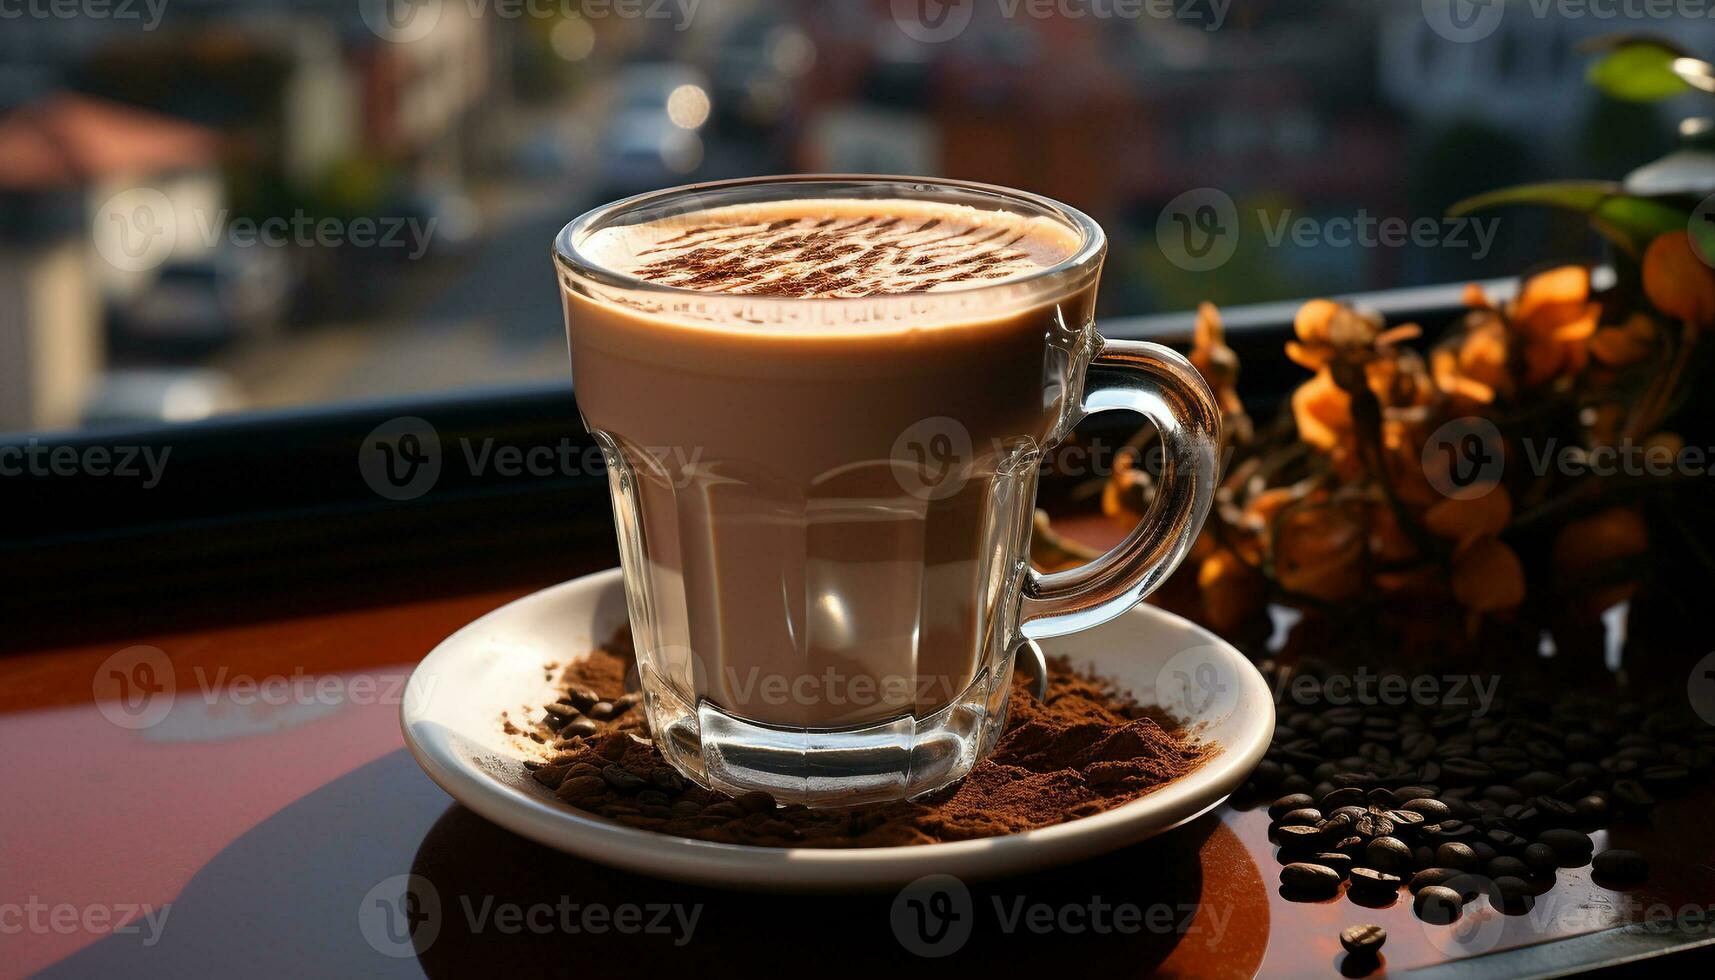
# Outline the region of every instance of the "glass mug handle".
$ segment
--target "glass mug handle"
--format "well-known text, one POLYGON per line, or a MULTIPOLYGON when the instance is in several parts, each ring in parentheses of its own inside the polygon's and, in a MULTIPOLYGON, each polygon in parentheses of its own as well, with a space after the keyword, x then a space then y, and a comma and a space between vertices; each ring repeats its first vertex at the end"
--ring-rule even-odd
POLYGON ((1106 340, 1087 368, 1083 415, 1126 409, 1141 414, 1155 424, 1163 450, 1163 464, 1154 501, 1140 523, 1111 551, 1087 564, 1071 569, 1045 574, 1029 567, 1023 589, 1020 632, 1027 641, 1074 633, 1105 623, 1130 609, 1164 582, 1188 553, 1212 503, 1217 478, 1220 413, 1215 397, 1195 368, 1184 357, 1162 345, 1147 342, 1106 340))

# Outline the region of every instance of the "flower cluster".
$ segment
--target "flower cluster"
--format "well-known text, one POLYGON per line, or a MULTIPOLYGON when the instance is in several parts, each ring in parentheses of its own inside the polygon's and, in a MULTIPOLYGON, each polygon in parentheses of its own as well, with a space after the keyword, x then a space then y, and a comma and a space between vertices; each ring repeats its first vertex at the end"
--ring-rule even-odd
MULTIPOLYGON (((1641 290, 1595 289, 1589 268, 1568 264, 1525 277, 1512 299, 1498 302, 1473 285, 1466 290, 1467 312, 1434 344, 1424 344, 1417 325, 1389 327, 1373 312, 1321 298, 1300 308, 1285 354, 1311 374, 1290 396, 1290 420, 1253 437, 1236 393, 1237 366, 1213 306, 1200 311, 1192 359, 1217 393, 1238 437, 1213 515, 1194 553, 1204 616, 1215 628, 1231 632, 1258 621, 1270 600, 1329 616, 1386 604, 1422 615, 1445 610, 1473 632, 1489 619, 1507 620, 1530 608, 1542 619, 1590 621, 1638 589, 1638 560, 1650 547, 1649 523, 1634 487, 1515 465, 1528 443, 1564 446, 1582 454, 1628 441, 1670 451, 1681 445, 1669 425, 1688 384, 1688 368, 1700 334, 1715 323, 1715 271, 1699 260, 1684 232, 1657 236, 1641 261, 1641 290), (1450 423, 1500 435, 1482 450, 1510 462, 1480 486, 1448 492, 1465 460, 1430 444, 1450 423)), ((1109 511, 1125 510, 1132 473, 1119 472, 1108 486, 1109 511)))

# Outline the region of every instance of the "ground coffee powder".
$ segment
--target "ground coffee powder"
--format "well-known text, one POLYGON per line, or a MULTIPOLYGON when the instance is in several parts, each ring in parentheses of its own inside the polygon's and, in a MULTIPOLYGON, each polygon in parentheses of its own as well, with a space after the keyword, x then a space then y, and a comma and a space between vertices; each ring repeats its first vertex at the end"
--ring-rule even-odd
POLYGON ((1102 812, 1147 794, 1198 767, 1218 749, 1158 710, 1141 706, 1098 679, 1080 675, 1066 661, 1050 660, 1047 700, 1033 697, 1027 677, 1014 678, 1007 725, 994 752, 959 783, 917 800, 830 809, 779 806, 764 792, 732 798, 685 781, 655 750, 637 694, 624 690, 633 663, 628 638, 623 635, 560 672, 561 697, 545 706, 542 718, 517 722, 503 716, 505 730, 545 746, 544 757, 526 763, 535 780, 566 804, 641 829, 713 841, 765 846, 861 847, 921 844, 1006 835, 1102 812))

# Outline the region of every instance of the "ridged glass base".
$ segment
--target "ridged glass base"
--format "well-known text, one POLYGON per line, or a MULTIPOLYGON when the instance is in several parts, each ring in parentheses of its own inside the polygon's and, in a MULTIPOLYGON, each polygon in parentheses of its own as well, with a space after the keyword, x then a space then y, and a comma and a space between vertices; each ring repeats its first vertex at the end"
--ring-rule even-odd
POLYGON ((983 674, 949 705, 922 719, 907 716, 864 727, 833 730, 784 729, 754 723, 727 713, 708 701, 695 706, 675 696, 670 685, 644 683, 645 703, 659 749, 681 772, 706 787, 733 795, 761 790, 783 804, 829 807, 914 797, 937 790, 962 777, 990 751, 1004 726, 1011 665, 1010 656, 997 672, 983 674))

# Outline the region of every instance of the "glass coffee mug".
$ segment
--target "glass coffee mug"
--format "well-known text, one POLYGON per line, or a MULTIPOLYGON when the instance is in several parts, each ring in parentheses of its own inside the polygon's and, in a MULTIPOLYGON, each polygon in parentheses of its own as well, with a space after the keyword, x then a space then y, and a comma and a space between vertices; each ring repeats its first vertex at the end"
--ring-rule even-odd
POLYGON ((1212 503, 1220 416, 1211 392, 1185 359, 1159 344, 1103 340, 1092 322, 1105 235, 1087 215, 1042 197, 975 183, 818 175, 730 181, 645 194, 591 211, 566 226, 556 242, 577 402, 607 464, 644 705, 659 749, 689 779, 731 793, 764 790, 780 801, 825 806, 914 797, 960 778, 993 747, 1004 724, 1015 650, 1026 641, 1088 629, 1126 612, 1168 576, 1186 554, 1212 503), (777 214, 945 213, 970 226, 946 239, 984 252, 985 222, 1061 239, 1065 257, 1013 277, 939 283, 937 289, 830 298, 691 289, 625 274, 613 248, 646 250, 659 221, 699 234, 700 211, 772 207, 777 214), (1137 411, 1157 426, 1165 452, 1157 499, 1141 524, 1107 555, 1076 569, 1042 575, 1027 564, 1037 479, 1043 456, 1088 413, 1137 411))

